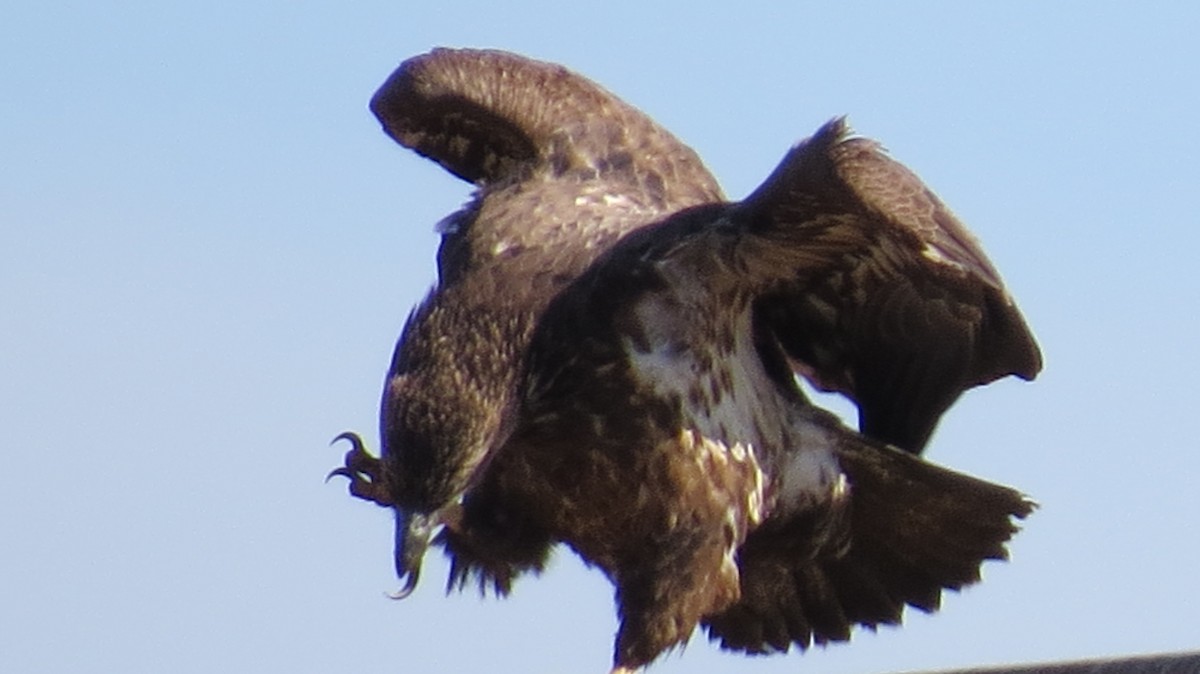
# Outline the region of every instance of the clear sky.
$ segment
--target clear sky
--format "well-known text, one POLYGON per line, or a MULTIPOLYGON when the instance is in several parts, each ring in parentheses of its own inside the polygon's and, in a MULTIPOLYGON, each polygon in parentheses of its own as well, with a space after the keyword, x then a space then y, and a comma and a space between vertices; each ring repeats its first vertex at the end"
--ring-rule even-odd
POLYGON ((986 565, 984 584, 954 596, 932 618, 910 611, 904 628, 857 633, 850 644, 763 659, 719 652, 701 635, 650 671, 871 673, 1197 648, 1200 452, 1192 423, 1200 412, 1198 209, 1200 134, 1200 15, 1189 3, 828 3, 569 3, 18 2, 0 10, 0 672, 606 672, 615 622, 608 583, 563 549, 543 578, 523 580, 507 602, 441 592, 447 564, 434 552, 415 596, 393 603, 390 516, 321 481, 345 451, 327 441, 348 428, 374 435, 380 384, 403 319, 433 280, 434 223, 466 199, 470 188, 384 137, 365 103, 399 61, 438 45, 499 47, 567 64, 639 106, 696 148, 733 198, 752 190, 792 143, 841 113, 921 175, 981 238, 1041 341, 1048 365, 1037 383, 1007 381, 968 394, 945 418, 927 455, 934 461, 1018 487, 1042 504, 1012 545, 1012 563, 986 565))

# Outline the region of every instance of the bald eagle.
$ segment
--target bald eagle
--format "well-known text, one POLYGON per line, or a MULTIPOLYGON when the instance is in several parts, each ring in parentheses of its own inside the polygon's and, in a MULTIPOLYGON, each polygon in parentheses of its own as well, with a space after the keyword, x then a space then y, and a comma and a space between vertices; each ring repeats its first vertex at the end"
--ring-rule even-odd
POLYGON ((970 233, 917 177, 837 118, 791 149, 761 186, 740 202, 729 202, 694 152, 640 112, 595 84, 561 67, 498 51, 438 49, 404 62, 373 97, 371 108, 391 137, 478 187, 470 204, 442 221, 437 285, 409 316, 394 352, 382 397, 380 457, 372 456, 354 432, 338 436, 352 444, 336 474, 349 478, 350 493, 395 512, 395 562, 403 597, 415 587, 427 546, 441 545, 451 559, 450 588, 476 583, 506 595, 519 574, 542 569, 553 546, 563 542, 613 581, 620 618, 612 672, 632 672, 688 639, 699 625, 725 648, 761 653, 848 639, 853 625, 897 624, 905 604, 933 612, 943 591, 977 582, 982 561, 1006 557, 1005 544, 1034 505, 1017 491, 937 467, 919 456, 939 418, 964 390, 1010 374, 1031 380, 1042 367, 1039 349, 999 276, 970 233), (858 432, 808 401, 796 377, 853 399, 861 413, 858 432))

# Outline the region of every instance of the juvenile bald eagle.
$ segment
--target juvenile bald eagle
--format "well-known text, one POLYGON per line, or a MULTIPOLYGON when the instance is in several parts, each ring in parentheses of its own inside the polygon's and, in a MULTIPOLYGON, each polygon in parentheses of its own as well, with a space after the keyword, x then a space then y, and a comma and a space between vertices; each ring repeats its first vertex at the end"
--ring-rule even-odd
POLYGON ((351 494, 395 510, 395 561, 404 596, 416 585, 424 551, 432 540, 451 556, 451 587, 474 580, 504 595, 520 573, 542 568, 553 545, 564 542, 614 582, 620 619, 613 672, 632 672, 688 638, 699 624, 726 648, 761 653, 848 639, 852 626, 899 623, 905 604, 932 612, 943 591, 976 582, 982 560, 1006 557, 1005 544, 1033 505, 1017 492, 932 465, 918 456, 940 416, 965 389, 1011 374, 1031 380, 1042 366, 1038 347, 999 277, 969 232, 915 176, 837 118, 791 149, 762 185, 741 202, 728 202, 694 152, 652 121, 598 86, 560 67, 497 51, 439 49, 401 64, 370 104, 390 136, 479 188, 470 204, 442 222, 437 285, 409 317, 395 351, 381 402, 381 457, 372 457, 356 434, 338 474, 349 478, 351 494), (858 433, 809 402, 795 381, 798 374, 853 399, 861 412, 858 433))

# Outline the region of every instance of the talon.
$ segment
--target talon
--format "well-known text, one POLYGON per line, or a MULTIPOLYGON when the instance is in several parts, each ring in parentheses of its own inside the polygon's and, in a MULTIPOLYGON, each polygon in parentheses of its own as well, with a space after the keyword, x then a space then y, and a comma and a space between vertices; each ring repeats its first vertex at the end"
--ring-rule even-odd
POLYGON ((365 447, 361 437, 357 433, 350 431, 344 431, 331 440, 330 444, 331 446, 342 440, 347 440, 353 445, 352 450, 358 450, 365 453, 365 447))
POLYGON ((351 443, 352 447, 344 456, 344 465, 334 469, 327 474, 325 481, 327 482, 335 476, 342 476, 351 480, 348 487, 351 495, 362 499, 371 501, 381 506, 390 507, 393 503, 383 484, 381 464, 380 460, 368 453, 360 436, 352 432, 342 432, 331 441, 331 445, 341 440, 345 440, 351 443))

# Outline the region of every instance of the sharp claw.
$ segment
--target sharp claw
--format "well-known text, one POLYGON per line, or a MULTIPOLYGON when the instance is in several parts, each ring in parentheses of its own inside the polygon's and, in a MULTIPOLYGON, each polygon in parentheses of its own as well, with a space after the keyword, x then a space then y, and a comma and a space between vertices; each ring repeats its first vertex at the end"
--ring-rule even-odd
POLYGON ((382 473, 381 460, 367 452, 360 436, 352 432, 344 432, 335 437, 331 444, 344 440, 350 442, 353 447, 344 455, 344 464, 327 473, 325 483, 337 476, 347 477, 350 482, 349 491, 352 496, 373 502, 380 506, 391 507, 392 501, 382 481, 382 473))
POLYGON ((326 483, 335 476, 343 476, 349 478, 352 482, 358 477, 349 467, 351 456, 358 452, 365 452, 365 446, 360 436, 354 432, 346 431, 336 436, 330 443, 331 446, 342 440, 349 441, 352 445, 351 450, 347 453, 346 460, 346 466, 339 467, 328 473, 325 479, 326 483))
POLYGON ((346 431, 336 436, 330 443, 331 446, 341 440, 349 441, 352 445, 353 450, 365 451, 365 447, 361 438, 358 434, 351 431, 346 431))

